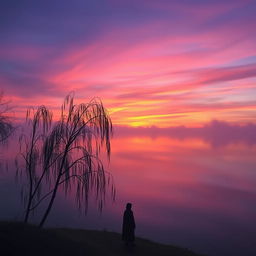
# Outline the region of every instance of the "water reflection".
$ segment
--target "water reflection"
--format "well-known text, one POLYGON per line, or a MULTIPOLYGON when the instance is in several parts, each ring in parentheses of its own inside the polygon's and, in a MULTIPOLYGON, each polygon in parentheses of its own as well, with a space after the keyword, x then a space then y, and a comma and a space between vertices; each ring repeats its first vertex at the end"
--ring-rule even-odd
MULTIPOLYGON (((256 204, 256 144, 249 144, 240 140, 216 147, 203 138, 188 137, 180 139, 169 136, 148 136, 141 134, 137 135, 133 134, 129 136, 116 136, 112 143, 112 158, 109 167, 114 176, 117 190, 117 199, 115 204, 108 203, 101 216, 91 202, 87 217, 76 212, 74 203, 60 194, 58 200, 48 221, 48 225, 105 229, 121 232, 122 212, 126 202, 132 201, 137 225, 136 235, 162 242, 174 244, 190 248, 196 251, 218 256, 225 255, 255 255, 256 251, 254 243, 256 204)), ((10 172, 1 176, 1 201, 3 205, 1 212, 1 218, 20 218, 22 214, 19 203, 19 196, 10 172), (10 195, 9 200, 6 199, 7 187, 10 195)), ((13 152, 11 145, 8 152, 13 152)))

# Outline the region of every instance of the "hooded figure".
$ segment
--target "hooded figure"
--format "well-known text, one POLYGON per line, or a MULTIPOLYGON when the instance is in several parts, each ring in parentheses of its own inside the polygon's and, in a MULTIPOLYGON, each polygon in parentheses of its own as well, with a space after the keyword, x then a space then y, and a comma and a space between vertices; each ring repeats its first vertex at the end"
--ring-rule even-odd
POLYGON ((127 202, 126 209, 124 212, 123 218, 122 235, 122 240, 126 242, 126 244, 133 243, 135 238, 134 232, 136 225, 135 227, 135 222, 132 210, 131 211, 132 204, 127 202))

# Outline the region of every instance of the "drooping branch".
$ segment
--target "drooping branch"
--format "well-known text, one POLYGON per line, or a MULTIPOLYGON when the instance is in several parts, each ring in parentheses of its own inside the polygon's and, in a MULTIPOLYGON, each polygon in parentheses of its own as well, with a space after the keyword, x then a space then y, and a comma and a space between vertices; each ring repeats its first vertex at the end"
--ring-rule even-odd
POLYGON ((11 121, 9 116, 8 115, 8 114, 10 110, 8 102, 3 100, 3 93, 0 92, 0 143, 2 143, 6 141, 9 136, 10 136, 14 129, 14 128, 11 121))
POLYGON ((22 155, 24 156, 25 168, 20 170, 26 173, 29 183, 29 188, 26 195, 26 204, 27 208, 25 220, 28 221, 31 212, 35 210, 46 201, 46 206, 41 219, 39 226, 43 226, 51 210, 60 187, 64 186, 63 188, 66 196, 70 194, 71 187, 76 190, 75 199, 79 210, 83 204, 85 208, 87 208, 89 193, 94 191, 96 200, 101 210, 105 199, 105 194, 109 185, 113 201, 115 197, 115 189, 112 177, 110 173, 106 172, 99 153, 103 148, 109 159, 110 155, 110 141, 112 134, 112 123, 108 114, 101 101, 95 98, 88 103, 74 104, 74 95, 71 94, 66 97, 61 108, 60 119, 51 125, 52 114, 44 107, 40 107, 36 110, 27 110, 27 125, 32 128, 29 136, 24 135, 20 140, 25 146, 20 146, 23 150, 22 155))

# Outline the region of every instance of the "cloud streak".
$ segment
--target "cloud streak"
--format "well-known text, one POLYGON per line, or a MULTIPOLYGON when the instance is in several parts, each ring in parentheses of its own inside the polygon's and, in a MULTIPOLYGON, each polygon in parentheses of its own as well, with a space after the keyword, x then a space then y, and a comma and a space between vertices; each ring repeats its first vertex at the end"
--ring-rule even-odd
POLYGON ((255 49, 256 39, 254 31, 256 20, 254 13, 256 6, 255 1, 234 1, 232 5, 227 1, 204 2, 200 1, 187 2, 173 1, 171 5, 165 1, 128 1, 111 1, 107 4, 102 1, 75 1, 71 4, 67 1, 61 1, 61 9, 57 3, 46 1, 39 5, 26 1, 23 5, 4 3, 1 27, 4 35, 0 45, 0 71, 1 75, 0 84, 6 95, 13 99, 21 112, 29 105, 47 102, 56 107, 54 101, 59 102, 64 95, 71 91, 76 91, 79 100, 87 100, 95 96, 102 98, 112 117, 114 124, 133 126, 155 126, 163 127, 184 125, 189 126, 201 126, 214 118, 240 124, 248 122, 255 122, 256 103, 252 96, 256 94, 256 62, 255 49))

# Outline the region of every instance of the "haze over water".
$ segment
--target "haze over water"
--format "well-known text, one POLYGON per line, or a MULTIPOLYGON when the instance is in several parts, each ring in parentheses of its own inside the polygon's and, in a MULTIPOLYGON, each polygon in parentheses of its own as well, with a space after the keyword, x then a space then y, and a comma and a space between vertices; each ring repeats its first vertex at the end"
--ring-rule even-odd
MULTIPOLYGON (((110 164, 107 168, 113 173, 117 191, 117 196, 115 204, 108 201, 102 213, 99 214, 94 203, 90 201, 88 216, 77 213, 74 203, 71 198, 65 199, 64 194, 61 193, 46 225, 55 226, 64 226, 115 231, 121 232, 122 215, 124 207, 127 202, 132 202, 137 225, 136 235, 164 243, 169 243, 193 249, 195 251, 215 256, 240 255, 255 256, 256 249, 254 241, 255 237, 256 191, 256 148, 255 137, 249 141, 245 139, 230 139, 226 142, 208 141, 203 137, 190 135, 185 138, 172 135, 163 135, 153 129, 132 130, 131 135, 127 134, 127 129, 117 131, 112 143, 112 156, 110 164)), ((1 219, 19 220, 22 216, 22 209, 20 202, 19 187, 15 184, 11 170, 7 173, 2 173, 0 195, 2 204, 1 219), (5 197, 8 190, 9 196, 5 197)), ((11 144, 8 150, 13 152, 11 144)))

